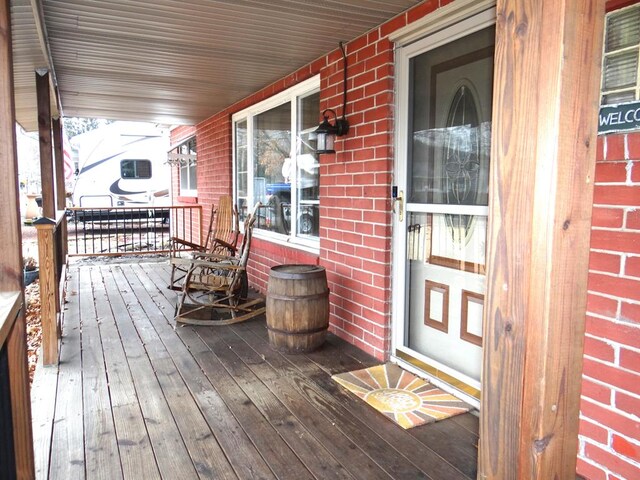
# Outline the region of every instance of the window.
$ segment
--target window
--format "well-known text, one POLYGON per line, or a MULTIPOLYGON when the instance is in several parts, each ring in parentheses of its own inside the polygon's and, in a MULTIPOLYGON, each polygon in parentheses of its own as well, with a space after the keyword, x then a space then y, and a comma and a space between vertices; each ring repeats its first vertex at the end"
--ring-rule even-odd
POLYGON ((640 100, 639 63, 640 31, 640 4, 612 12, 606 16, 601 89, 602 93, 601 105, 623 103, 640 100))
POLYGON ((121 179, 150 179, 152 175, 151 160, 134 160, 128 159, 120 161, 121 175, 121 179))
POLYGON ((311 137, 319 121, 319 78, 315 77, 246 110, 234 115, 234 193, 242 218, 258 200, 263 204, 255 227, 268 236, 311 246, 317 246, 319 233, 319 162, 316 153, 316 142, 311 137))
POLYGON ((192 137, 171 151, 169 156, 170 160, 174 164, 179 166, 180 178, 180 196, 197 196, 197 169, 196 138, 192 137))

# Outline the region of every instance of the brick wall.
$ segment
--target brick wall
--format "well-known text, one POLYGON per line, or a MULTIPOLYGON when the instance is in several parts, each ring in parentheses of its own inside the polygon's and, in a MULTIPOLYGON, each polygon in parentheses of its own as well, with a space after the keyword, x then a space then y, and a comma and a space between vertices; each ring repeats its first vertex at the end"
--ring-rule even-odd
POLYGON ((640 479, 640 132, 599 137, 595 182, 585 343, 578 468, 578 473, 591 480, 640 479))

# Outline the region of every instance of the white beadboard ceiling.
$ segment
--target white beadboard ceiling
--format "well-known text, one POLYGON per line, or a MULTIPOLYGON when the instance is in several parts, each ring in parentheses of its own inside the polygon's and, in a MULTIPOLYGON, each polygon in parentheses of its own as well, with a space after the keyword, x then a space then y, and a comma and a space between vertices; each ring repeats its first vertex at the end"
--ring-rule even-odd
POLYGON ((11 0, 14 73, 17 121, 27 130, 37 129, 34 69, 48 66, 46 45, 50 46, 50 56, 60 96, 62 115, 113 119, 149 121, 166 124, 195 124, 336 48, 339 40, 349 41, 420 2, 416 0, 41 0, 11 0), (44 35, 39 38, 35 13, 40 9, 44 35))

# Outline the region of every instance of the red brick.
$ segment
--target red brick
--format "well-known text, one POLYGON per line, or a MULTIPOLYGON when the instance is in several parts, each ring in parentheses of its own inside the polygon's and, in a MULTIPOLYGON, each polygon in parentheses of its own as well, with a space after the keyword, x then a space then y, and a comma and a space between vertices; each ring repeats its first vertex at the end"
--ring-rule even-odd
POLYGON ((640 372, 634 373, 622 370, 616 367, 587 358, 583 358, 583 374, 588 377, 599 380, 618 388, 640 396, 640 372))
POLYGON ((640 134, 636 132, 637 133, 631 133, 627 134, 627 147, 629 154, 629 159, 634 160, 640 160, 640 134))
POLYGON ((587 336, 585 338, 584 350, 584 354, 604 361, 610 362, 614 362, 614 351, 613 347, 609 344, 599 339, 594 338, 587 336))
POLYGON ((586 331, 593 336, 608 339, 614 342, 629 346, 633 348, 640 349, 640 327, 623 323, 619 323, 594 317, 586 316, 586 331))
MULTIPOLYGON (((592 216, 592 226, 596 227, 615 228, 620 228, 623 226, 624 214, 624 210, 621 208, 615 208, 595 207, 594 205, 592 216)), ((639 225, 640 223, 640 217, 639 219, 639 225)))
POLYGON ((594 189, 594 204, 601 205, 639 206, 640 206, 640 188, 634 186, 602 185, 596 185, 594 189))
POLYGON ((640 277, 640 256, 636 257, 628 256, 625 262, 624 274, 627 276, 640 277))
POLYGON ((607 275, 595 273, 590 273, 589 275, 588 290, 602 293, 616 297, 640 301, 640 280, 615 277, 607 275))
POLYGON ((606 161, 616 161, 625 160, 624 148, 625 138, 625 134, 615 134, 606 136, 605 145, 606 161))
POLYGON ((591 248, 595 249, 628 253, 635 253, 640 254, 640 232, 627 232, 619 231, 597 230, 592 230, 591 237, 591 248))
POLYGON ((626 162, 611 162, 605 163, 596 163, 595 176, 595 183, 624 183, 627 177, 626 162))
MULTIPOLYGON (((630 179, 631 177, 631 182, 636 183, 640 182, 640 162, 638 161, 634 161, 631 165, 631 172, 630 179)), ((640 191, 640 186, 639 189, 640 191)))
POLYGON ((619 301, 591 293, 589 293, 587 299, 587 311, 593 314, 603 315, 615 318, 618 309, 618 305, 619 301))
POLYGON ((593 461, 602 465, 606 465, 607 469, 622 476, 623 478, 634 479, 640 478, 640 468, 633 465, 622 458, 606 450, 594 445, 587 443, 585 446, 585 456, 593 461))
POLYGON ((640 372, 640 353, 638 352, 623 348, 621 348, 620 351, 620 362, 619 360, 620 367, 635 371, 636 372, 640 372))
POLYGON ((636 444, 630 442, 626 439, 618 435, 614 434, 612 438, 612 446, 615 451, 620 454, 639 463, 640 463, 640 446, 636 444))
POLYGON ((603 136, 598 136, 597 142, 596 155, 596 161, 599 162, 604 161, 604 149, 605 137, 603 136))
POLYGON ((579 434, 592 440, 604 445, 608 445, 608 430, 587 420, 588 419, 581 418, 579 426, 579 434))
POLYGON ((640 230, 640 209, 636 209, 627 211, 626 218, 626 223, 625 225, 627 229, 631 229, 640 230))
POLYGON ((621 256, 622 255, 591 251, 589 259, 589 270, 598 271, 617 274, 621 274, 621 256))
POLYGON ((581 387, 581 394, 583 397, 591 399, 603 404, 607 405, 611 405, 611 388, 607 386, 597 383, 589 379, 583 377, 581 387))
MULTIPOLYGON (((615 397, 614 404, 617 409, 623 412, 637 416, 640 411, 640 398, 632 396, 620 391, 615 391, 615 397)), ((636 436, 635 438, 640 438, 636 436)))
POLYGON ((637 438, 640 433, 640 423, 631 421, 629 417, 622 415, 610 407, 604 407, 583 399, 581 402, 581 415, 588 418, 621 434, 631 438, 637 438))
POLYGON ((406 25, 406 15, 407 14, 403 13, 387 22, 380 27, 380 33, 383 38, 406 25))
POLYGON ((631 322, 635 323, 640 324, 640 304, 634 304, 625 302, 621 302, 621 308, 620 319, 623 321, 631 322))
POLYGON ((411 23, 423 17, 432 12, 438 8, 438 0, 428 0, 410 9, 407 13, 407 24, 411 23))
POLYGON ((599 467, 593 465, 578 457, 577 466, 577 473, 582 476, 587 480, 608 480, 606 472, 599 467))

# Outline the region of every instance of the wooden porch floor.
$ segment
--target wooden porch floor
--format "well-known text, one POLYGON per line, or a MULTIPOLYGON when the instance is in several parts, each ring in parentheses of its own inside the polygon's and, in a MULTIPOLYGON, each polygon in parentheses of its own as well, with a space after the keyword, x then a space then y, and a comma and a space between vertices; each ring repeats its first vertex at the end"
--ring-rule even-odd
POLYGON ((476 477, 478 420, 471 414, 404 431, 330 380, 330 375, 380 363, 333 335, 319 351, 306 355, 286 356, 269 348, 264 317, 232 327, 174 327, 175 293, 167 289, 168 265, 164 263, 70 265, 60 366, 38 369, 32 395, 38 478, 63 479, 181 479, 201 478, 280 479, 463 479, 476 477))

